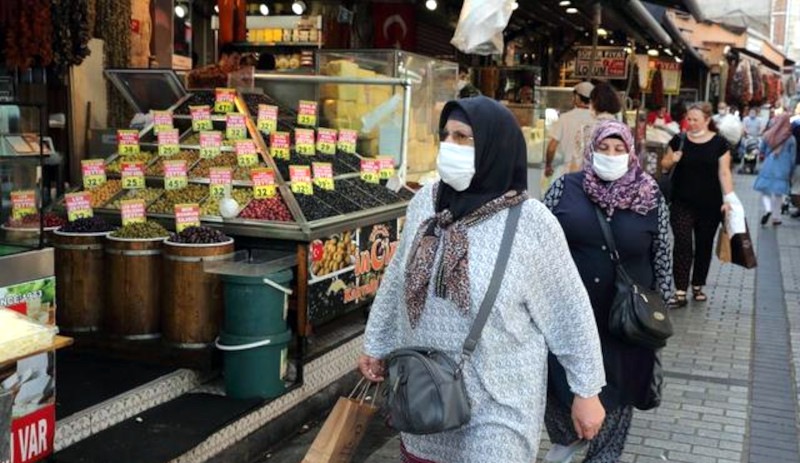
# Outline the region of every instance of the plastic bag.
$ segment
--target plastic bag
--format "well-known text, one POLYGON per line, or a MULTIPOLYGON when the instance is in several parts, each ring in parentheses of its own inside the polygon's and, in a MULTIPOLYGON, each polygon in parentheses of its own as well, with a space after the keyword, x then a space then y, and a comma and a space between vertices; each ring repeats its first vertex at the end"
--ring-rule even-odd
POLYGON ((507 25, 513 11, 513 0, 465 0, 460 15, 458 24, 451 44, 464 53, 486 55, 503 53, 504 48, 503 31, 507 25))
POLYGON ((731 114, 727 114, 719 119, 718 126, 718 132, 728 141, 731 146, 737 146, 741 138, 743 130, 743 126, 739 118, 731 114))

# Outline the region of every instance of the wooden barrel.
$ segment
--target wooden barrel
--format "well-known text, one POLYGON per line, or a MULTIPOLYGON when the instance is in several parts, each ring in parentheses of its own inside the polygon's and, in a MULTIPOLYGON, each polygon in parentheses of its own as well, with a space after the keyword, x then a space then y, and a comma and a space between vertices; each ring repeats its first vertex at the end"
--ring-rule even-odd
POLYGON ((104 292, 105 288, 104 237, 109 233, 68 233, 56 231, 53 234, 53 244, 55 255, 56 293, 58 325, 64 332, 78 333, 98 330, 105 301, 104 292))
POLYGON ((146 239, 129 239, 115 238, 108 235, 105 245, 107 277, 106 294, 107 309, 103 317, 103 328, 108 334, 134 340, 141 339, 151 339, 160 336, 160 298, 162 267, 161 257, 164 238, 146 239))
POLYGON ((220 330, 223 306, 223 289, 219 275, 206 273, 204 269, 204 262, 224 260, 232 258, 234 251, 234 242, 231 238, 228 242, 208 244, 193 244, 173 243, 167 240, 164 244, 164 288, 162 300, 162 328, 164 341, 179 347, 188 348, 202 348, 213 343, 220 330))

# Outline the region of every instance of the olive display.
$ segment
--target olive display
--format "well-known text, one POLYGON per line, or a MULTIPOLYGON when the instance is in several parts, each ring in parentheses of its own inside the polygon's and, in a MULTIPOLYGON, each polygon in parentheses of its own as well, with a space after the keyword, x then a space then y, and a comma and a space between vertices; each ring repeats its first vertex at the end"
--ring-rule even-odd
MULTIPOLYGON (((248 188, 232 188, 231 192, 231 196, 239 205, 240 210, 244 210, 253 197, 252 189, 248 188)), ((201 205, 201 215, 212 216, 220 216, 219 206, 221 198, 215 197, 208 197, 201 205)))
POLYGON ((250 169, 259 167, 262 168, 267 166, 263 162, 259 162, 257 166, 248 167, 236 166, 233 171, 232 176, 233 180, 244 181, 251 181, 250 173, 250 169))
POLYGON ((216 93, 213 91, 203 90, 205 91, 193 91, 190 97, 179 107, 174 112, 175 115, 181 115, 188 116, 191 114, 190 110, 190 106, 197 106, 208 105, 213 112, 216 99, 216 93))
POLYGON ((341 213, 318 198, 310 195, 294 195, 302 211, 305 218, 309 221, 314 221, 338 215, 341 213))
POLYGON ((153 153, 142 151, 138 154, 132 155, 118 156, 112 161, 106 165, 105 169, 108 174, 113 174, 120 175, 122 162, 143 162, 145 165, 152 161, 154 157, 153 153))
POLYGON ((338 180, 335 185, 336 191, 360 205, 362 209, 368 209, 383 206, 383 203, 359 188, 355 183, 364 183, 359 180, 355 180, 354 182, 350 182, 347 180, 338 180))
POLYGON ((212 159, 201 159, 190 171, 189 176, 193 178, 208 178, 209 176, 210 168, 215 167, 232 167, 237 165, 236 154, 229 152, 224 152, 212 159))
POLYGON ((182 160, 186 161, 187 172, 189 171, 194 164, 199 158, 199 152, 194 150, 181 150, 179 153, 169 157, 159 156, 157 161, 146 168, 146 176, 155 176, 160 177, 164 175, 164 161, 175 161, 182 160))
POLYGON ((314 195, 343 214, 346 214, 362 210, 361 206, 335 190, 324 190, 319 188, 315 188, 314 195))
POLYGON ((100 208, 113 198, 117 194, 122 190, 121 180, 115 179, 111 179, 102 185, 94 189, 90 190, 91 196, 91 208, 100 208))
POLYGON ((247 107, 250 114, 254 120, 258 117, 258 106, 261 104, 279 106, 278 117, 278 129, 281 131, 292 131, 296 125, 297 115, 296 110, 280 104, 269 95, 252 93, 243 93, 242 97, 247 107))
POLYGON ((289 181, 290 165, 310 166, 315 162, 328 162, 332 164, 334 177, 349 173, 358 172, 360 168, 354 168, 338 156, 321 155, 311 156, 300 155, 293 151, 291 151, 289 160, 278 159, 274 159, 279 172, 284 180, 289 181))
POLYGON ((355 186, 385 204, 391 204, 403 201, 397 194, 390 190, 379 184, 372 184, 356 179, 347 179, 340 182, 343 183, 348 183, 355 186))
POLYGON ((169 232, 162 226, 156 222, 150 221, 143 222, 132 223, 124 226, 111 233, 110 236, 117 238, 130 239, 146 239, 165 238, 169 236, 169 232))
POLYGON ((410 201, 415 196, 415 192, 406 188, 401 188, 397 193, 400 198, 405 201, 410 201))
POLYGON ((348 165, 352 172, 359 172, 361 167, 361 159, 354 154, 338 150, 336 157, 340 163, 348 165))
POLYGON ((198 203, 208 194, 208 187, 201 185, 191 184, 184 188, 173 190, 168 190, 147 208, 147 213, 170 214, 174 214, 174 205, 186 203, 198 203))
POLYGON ((323 244, 323 254, 320 260, 312 263, 312 271, 315 276, 323 276, 345 268, 354 264, 357 251, 357 246, 353 239, 352 233, 349 230, 340 236, 336 235, 329 238, 323 244))
POLYGON ((81 218, 63 225, 58 231, 69 233, 99 233, 112 231, 115 228, 106 222, 106 221, 99 217, 90 217, 86 218, 81 218))
MULTIPOLYGON (((18 219, 9 218, 9 219, 5 226, 12 228, 27 228, 34 229, 39 228, 41 222, 39 213, 34 214, 28 214, 18 219)), ((67 223, 66 219, 52 212, 48 212, 44 214, 43 221, 43 226, 46 228, 60 227, 66 223, 67 223)))
POLYGON ((105 206, 111 209, 120 209, 122 201, 126 200, 143 199, 146 205, 158 199, 164 192, 164 190, 159 188, 145 188, 143 189, 129 190, 125 193, 119 196, 111 203, 105 206))
MULTIPOLYGON (((192 133, 181 140, 181 145, 199 146, 200 142, 200 133, 192 133)), ((223 128, 223 135, 222 146, 234 146, 234 141, 229 139, 224 138, 225 133, 223 128)), ((249 139, 249 135, 247 138, 249 139)))
POLYGON ((255 199, 250 202, 239 215, 239 218, 245 219, 264 220, 271 221, 290 222, 294 220, 291 213, 280 197, 265 199, 255 199))
POLYGON ((220 231, 215 229, 203 226, 191 226, 193 227, 188 227, 179 233, 171 233, 168 242, 191 244, 206 244, 221 243, 229 241, 232 239, 220 231))

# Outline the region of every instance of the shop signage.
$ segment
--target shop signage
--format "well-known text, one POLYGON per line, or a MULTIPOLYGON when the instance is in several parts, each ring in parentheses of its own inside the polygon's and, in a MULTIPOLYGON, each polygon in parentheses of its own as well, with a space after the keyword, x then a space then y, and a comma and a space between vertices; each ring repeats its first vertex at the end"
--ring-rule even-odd
POLYGON ((277 131, 278 107, 276 106, 262 104, 258 106, 258 112, 257 125, 259 130, 265 133, 272 133, 277 131))
POLYGON ((277 159, 290 160, 290 134, 286 132, 275 132, 270 134, 270 154, 273 158, 277 159))
POLYGON ((96 188, 106 183, 107 179, 105 168, 105 164, 103 159, 90 159, 81 161, 83 184, 84 188, 88 190, 96 188))
POLYGON ((291 189, 293 193, 307 195, 313 195, 313 190, 311 172, 311 168, 308 166, 298 166, 292 165, 290 168, 291 189))
POLYGON ((172 114, 168 111, 153 111, 153 116, 154 132, 158 134, 165 130, 169 130, 173 129, 173 118, 172 114))
POLYGON ((387 156, 378 156, 379 165, 380 165, 379 175, 381 180, 387 180, 391 178, 395 175, 394 158, 387 156))
MULTIPOLYGON (((44 389, 42 392, 41 405, 32 412, 25 412, 23 407, 15 404, 11 414, 16 417, 11 424, 11 447, 12 463, 32 463, 44 460, 54 452, 55 420, 55 394, 44 389), (20 412, 25 414, 19 416, 20 412)), ((47 371, 54 366, 54 354, 50 352, 31 357, 17 363, 18 370, 27 366, 23 362, 30 362, 30 365, 37 367, 33 374, 45 380, 45 384, 52 379, 47 371)))
POLYGON ((221 198, 225 195, 225 191, 232 184, 232 169, 228 167, 213 167, 209 169, 210 187, 209 193, 211 197, 221 198))
POLYGON ((650 60, 648 63, 648 72, 647 85, 645 90, 646 94, 652 91, 650 87, 657 67, 661 68, 664 95, 671 95, 676 96, 680 94, 681 86, 682 64, 672 61, 664 61, 650 60))
POLYGON ((318 106, 317 102, 301 100, 299 104, 297 121, 298 125, 311 127, 315 127, 317 123, 317 114, 318 106))
POLYGON ((33 280, 4 287, 0 287, 0 306, 17 312, 45 325, 53 325, 55 321, 55 306, 56 302, 55 291, 55 276, 41 279, 33 280))
POLYGON ((314 185, 324 190, 334 190, 333 169, 331 163, 314 162, 312 163, 314 178, 314 185))
POLYGON ((174 190, 186 188, 188 184, 187 166, 185 160, 170 160, 163 162, 164 178, 164 186, 166 190, 174 190))
POLYGON ((179 134, 177 129, 170 129, 166 130, 163 130, 157 134, 158 144, 158 152, 160 156, 172 156, 179 153, 180 150, 179 145, 179 134))
POLYGON ((627 60, 627 53, 623 47, 609 47, 601 46, 596 48, 596 58, 592 66, 592 47, 576 47, 577 57, 576 55, 575 66, 573 77, 578 78, 619 79, 626 79, 628 71, 627 60), (595 68, 592 74, 592 67, 595 68))
POLYGON ((378 184, 380 180, 380 173, 381 165, 380 160, 376 159, 362 159, 361 162, 360 177, 364 182, 378 184))
POLYGON ((185 229, 191 227, 200 227, 200 205, 195 203, 190 204, 186 204, 177 204, 174 206, 176 230, 179 233, 185 229))
POLYGON ((315 139, 314 130, 310 129, 295 129, 295 150, 301 155, 311 156, 315 155, 315 139))
POLYGON ((253 194, 255 199, 266 199, 275 197, 276 193, 276 189, 274 171, 269 168, 255 168, 250 171, 253 187, 253 194))
POLYGON ((88 218, 93 217, 93 211, 91 205, 91 192, 86 191, 82 192, 67 194, 65 196, 65 200, 68 216, 68 220, 71 222, 81 218, 88 218))
POLYGON ((118 130, 117 135, 118 153, 121 155, 132 155, 139 154, 140 150, 139 139, 139 133, 135 130, 118 130))
POLYGON ((215 92, 215 99, 214 112, 224 114, 233 112, 235 109, 235 100, 236 90, 232 88, 217 88, 215 92))
POLYGON ((250 167, 258 165, 258 153, 255 144, 252 140, 237 140, 235 147, 238 165, 242 167, 250 167))
POLYGON ((317 134, 317 141, 316 148, 319 153, 331 155, 336 154, 337 132, 335 129, 323 128, 319 128, 317 134))
POLYGON ((145 167, 143 162, 121 162, 121 176, 123 189, 140 189, 145 187, 145 167))
POLYGON ((213 159, 220 155, 222 142, 222 134, 218 131, 200 131, 200 157, 203 159, 213 159))
POLYGON ((120 205, 122 225, 123 226, 134 223, 141 223, 145 222, 146 218, 145 202, 141 199, 134 199, 130 200, 125 200, 121 201, 120 205))
POLYGON ((239 140, 247 138, 246 117, 242 114, 228 114, 226 117, 226 138, 232 140, 239 140))
POLYGON ((192 121, 192 130, 195 132, 208 131, 213 130, 213 124, 211 118, 211 111, 209 105, 204 105, 200 106, 190 106, 190 109, 192 121))
POLYGON ((12 206, 12 218, 16 219, 20 219, 28 215, 36 214, 37 209, 36 204, 36 190, 21 190, 19 191, 14 191, 10 193, 10 198, 12 206))
POLYGON ((356 130, 343 129, 339 131, 338 141, 337 145, 338 149, 346 153, 355 154, 357 145, 358 133, 356 130))

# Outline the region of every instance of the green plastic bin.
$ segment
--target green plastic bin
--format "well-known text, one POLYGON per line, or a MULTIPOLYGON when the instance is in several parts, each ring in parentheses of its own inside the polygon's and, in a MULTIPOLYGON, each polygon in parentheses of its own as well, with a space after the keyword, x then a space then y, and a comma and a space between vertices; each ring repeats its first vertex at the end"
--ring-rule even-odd
POLYGON ((282 395, 286 389, 283 377, 286 369, 288 346, 292 336, 290 329, 281 333, 267 336, 242 336, 222 332, 216 343, 217 348, 224 352, 224 379, 226 395, 231 398, 242 399, 260 398, 269 399, 282 395))
POLYGON ((224 284, 224 301, 225 305, 224 332, 231 335, 240 336, 263 337, 280 333, 287 330, 286 319, 287 297, 292 291, 285 287, 293 280, 293 274, 291 270, 286 270, 264 276, 222 275, 224 284))

